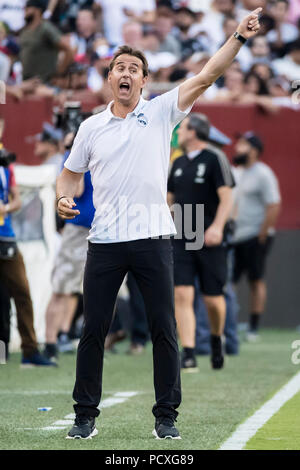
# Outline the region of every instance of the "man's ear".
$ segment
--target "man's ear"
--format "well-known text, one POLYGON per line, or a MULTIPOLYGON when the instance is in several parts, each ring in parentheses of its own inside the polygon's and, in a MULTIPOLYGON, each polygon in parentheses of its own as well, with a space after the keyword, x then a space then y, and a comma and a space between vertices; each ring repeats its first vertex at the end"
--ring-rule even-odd
POLYGON ((148 80, 148 76, 145 76, 143 77, 142 88, 144 88, 148 80))

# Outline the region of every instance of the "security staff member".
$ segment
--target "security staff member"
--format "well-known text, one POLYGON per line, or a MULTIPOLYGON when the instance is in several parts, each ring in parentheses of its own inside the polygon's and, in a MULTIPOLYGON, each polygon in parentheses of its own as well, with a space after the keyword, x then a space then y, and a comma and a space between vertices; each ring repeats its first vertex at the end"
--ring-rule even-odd
POLYGON ((222 368, 224 361, 221 338, 224 328, 226 309, 223 288, 226 282, 227 266, 227 255, 224 243, 224 228, 232 207, 232 189, 234 182, 226 156, 208 144, 210 124, 205 115, 193 114, 183 120, 178 131, 178 142, 187 154, 175 160, 168 181, 168 201, 170 205, 174 203, 179 204, 182 210, 183 235, 182 239, 174 239, 175 313, 178 327, 179 335, 183 349, 181 367, 187 371, 196 371, 195 344, 196 322, 193 308, 195 276, 199 277, 200 283, 208 313, 211 327, 211 357, 212 367, 216 369, 222 368), (204 245, 202 249, 187 249, 186 223, 191 223, 193 232, 196 228, 197 204, 204 204, 204 245), (188 220, 184 213, 188 204, 192 204, 192 221, 188 220))
POLYGON ((260 160, 263 152, 263 141, 252 132, 248 131, 238 139, 235 147, 236 153, 232 161, 238 166, 236 172, 237 188, 235 202, 236 228, 233 241, 235 246, 234 253, 234 283, 238 282, 243 274, 247 273, 250 289, 250 301, 249 328, 247 334, 247 341, 256 341, 258 337, 259 322, 264 311, 267 295, 266 283, 264 278, 267 260, 275 234, 275 228, 281 205, 281 198, 278 180, 272 169, 260 160))
POLYGON ((258 19, 260 8, 242 20, 237 31, 206 65, 200 73, 169 92, 148 101, 141 99, 141 91, 147 83, 148 67, 144 54, 127 46, 121 47, 115 54, 111 63, 108 78, 114 99, 103 112, 86 120, 80 127, 71 152, 57 183, 57 202, 59 215, 65 218, 75 218, 79 213, 73 198, 83 173, 91 170, 95 215, 89 237, 89 244, 84 282, 84 303, 85 325, 78 349, 76 379, 73 395, 76 402, 75 408, 76 416, 74 425, 67 435, 72 439, 96 436, 95 417, 99 415, 98 406, 101 396, 104 343, 111 321, 117 293, 126 273, 132 271, 143 294, 153 343, 154 379, 156 398, 153 413, 156 419, 153 434, 158 438, 181 438, 174 424, 181 399, 179 362, 175 320, 173 306, 173 260, 170 240, 159 237, 164 235, 168 237, 176 232, 166 200, 171 133, 174 128, 188 113, 196 99, 226 70, 246 40, 256 34, 260 27, 258 19))

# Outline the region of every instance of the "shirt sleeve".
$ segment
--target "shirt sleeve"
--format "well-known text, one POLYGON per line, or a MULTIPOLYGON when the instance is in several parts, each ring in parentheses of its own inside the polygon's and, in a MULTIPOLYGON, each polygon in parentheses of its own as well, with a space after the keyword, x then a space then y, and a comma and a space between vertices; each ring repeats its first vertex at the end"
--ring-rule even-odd
POLYGON ((89 151, 87 147, 88 137, 86 129, 84 123, 80 125, 77 135, 74 140, 74 142, 70 154, 66 160, 64 166, 71 171, 78 173, 84 173, 88 171, 89 159, 89 151))
POLYGON ((264 172, 261 178, 261 192, 263 201, 265 205, 280 203, 281 199, 278 181, 275 175, 271 169, 268 171, 264 172))
POLYGON ((227 186, 231 188, 235 187, 235 183, 233 175, 231 171, 230 165, 225 154, 216 152, 214 155, 215 157, 213 161, 212 177, 214 184, 215 188, 217 189, 222 186, 227 186))
POLYGON ((44 32, 46 38, 48 42, 52 44, 53 46, 57 46, 62 36, 61 32, 57 29, 54 25, 47 21, 45 21, 44 32))
POLYGON ((164 117, 167 117, 169 121, 173 128, 186 117, 191 110, 193 105, 192 105, 182 112, 178 107, 178 100, 179 86, 172 89, 172 90, 161 95, 157 99, 161 100, 161 105, 163 109, 163 113, 164 117))

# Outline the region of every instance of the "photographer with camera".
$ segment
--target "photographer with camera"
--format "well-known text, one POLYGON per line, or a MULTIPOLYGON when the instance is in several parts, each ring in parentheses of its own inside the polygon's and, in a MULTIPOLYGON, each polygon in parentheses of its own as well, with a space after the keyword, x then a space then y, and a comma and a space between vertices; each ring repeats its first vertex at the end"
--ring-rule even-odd
MULTIPOLYGON (((92 200, 92 186, 90 172, 87 172, 79 182, 75 197, 76 206, 80 209, 81 215, 75 219, 67 220, 62 231, 61 246, 55 260, 52 275, 52 282, 53 292, 46 313, 46 341, 44 354, 49 360, 56 361, 58 356, 58 352, 71 352, 74 348, 68 334, 78 303, 78 294, 82 294, 82 283, 87 250, 87 238, 94 215, 94 208, 92 200)), ((56 116, 57 120, 56 125, 62 129, 65 135, 64 143, 66 148, 63 164, 69 156, 74 138, 81 123, 87 115, 83 113, 79 102, 67 102, 63 113, 56 116)))
POLYGON ((34 326, 34 318, 32 302, 24 263, 22 255, 18 249, 11 221, 11 213, 17 211, 21 206, 21 200, 18 188, 15 181, 14 170, 12 164, 16 159, 15 155, 8 152, 0 145, 0 283, 5 289, 8 296, 14 299, 16 307, 18 328, 21 339, 22 361, 22 366, 50 366, 55 365, 39 353, 38 346, 34 326))

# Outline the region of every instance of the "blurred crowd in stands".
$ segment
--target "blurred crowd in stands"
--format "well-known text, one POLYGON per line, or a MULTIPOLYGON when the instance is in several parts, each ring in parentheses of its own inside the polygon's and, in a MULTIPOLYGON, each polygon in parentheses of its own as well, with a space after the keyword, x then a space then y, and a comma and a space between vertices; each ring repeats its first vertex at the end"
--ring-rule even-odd
POLYGON ((243 47, 230 68, 200 99, 211 102, 244 103, 256 103, 271 112, 279 106, 296 106, 290 98, 300 76, 300 0, 95 0, 0 0, 0 79, 7 83, 7 93, 19 100, 26 95, 51 96, 60 104, 71 99, 85 100, 89 95, 96 96, 104 105, 112 99, 105 79, 108 72, 108 65, 116 48, 123 43, 143 50, 149 62, 150 76, 145 95, 150 98, 173 87, 181 81, 198 73, 217 49, 233 34, 242 16, 259 6, 263 6, 263 13, 260 19, 261 27, 259 35, 243 47))
MULTIPOLYGON (((123 44, 143 50, 149 63, 150 76, 144 92, 145 98, 150 99, 173 88, 182 81, 199 73, 210 58, 236 30, 239 22, 248 12, 263 5, 260 33, 242 48, 228 70, 199 98, 200 102, 257 104, 268 112, 276 112, 279 106, 300 107, 290 97, 300 83, 300 0, 50 0, 0 0, 0 80, 6 83, 6 92, 13 100, 22 100, 28 96, 51 97, 61 110, 65 104, 60 125, 41 124, 41 133, 35 137, 34 153, 43 165, 55 165, 58 175, 69 152, 80 122, 86 117, 77 102, 84 102, 90 98, 104 105, 112 100, 111 92, 106 80, 110 62, 116 49, 123 44)), ((57 347, 60 352, 73 351, 72 339, 80 337, 82 306, 81 287, 60 290, 67 263, 78 261, 76 268, 80 284, 86 252, 86 237, 91 221, 73 222, 82 231, 78 244, 83 248, 77 261, 73 244, 67 260, 64 245, 56 260, 56 265, 60 287, 54 290, 46 313, 45 358, 38 355, 29 360, 26 356, 36 350, 36 339, 33 326, 33 310, 22 257, 15 258, 15 269, 27 298, 27 321, 20 320, 24 361, 46 366, 57 357, 57 347)), ((139 354, 144 348, 149 336, 143 300, 134 279, 129 273, 126 293, 119 296, 115 318, 105 344, 107 350, 114 351, 114 344, 125 337, 126 325, 130 325, 130 354, 139 354)), ((226 353, 238 354, 237 321, 238 304, 230 279, 226 289, 227 322, 225 326, 226 353)), ((194 308, 197 320, 197 354, 209 354, 209 330, 206 311, 198 287, 194 308)), ((247 152, 253 156, 253 167, 262 151, 262 145, 252 134, 243 138, 247 152)), ((208 142, 217 147, 220 153, 222 147, 231 143, 230 139, 211 126, 208 142)), ((93 211, 91 195, 91 182, 87 179, 82 186, 77 203, 89 193, 89 209, 93 211)), ((183 153, 178 147, 177 128, 172 139, 172 161, 183 153)), ((16 210, 7 194, 3 199, 3 217, 16 210)), ((9 311, 10 305, 6 292, 0 292, 0 309, 9 311)), ((65 236, 74 228, 71 222, 64 231, 62 220, 57 219, 57 230, 65 236)), ((4 172, 11 187, 10 197, 14 190, 19 198, 14 179, 7 168, 4 172)), ((0 319, 0 338, 9 343, 8 322, 4 329, 0 319)), ((279 204, 280 196, 275 183, 274 198, 265 199, 269 205, 279 204)), ((264 182, 258 190, 267 192, 268 185, 264 182)), ((246 185, 238 179, 238 172, 235 176, 241 189, 246 185)), ((258 316, 257 308, 250 318, 250 327, 254 315, 258 316)), ((266 213, 263 202, 260 213, 266 213)), ((88 213, 84 205, 83 214, 88 213)), ((255 172, 254 180, 259 181, 255 172)))

